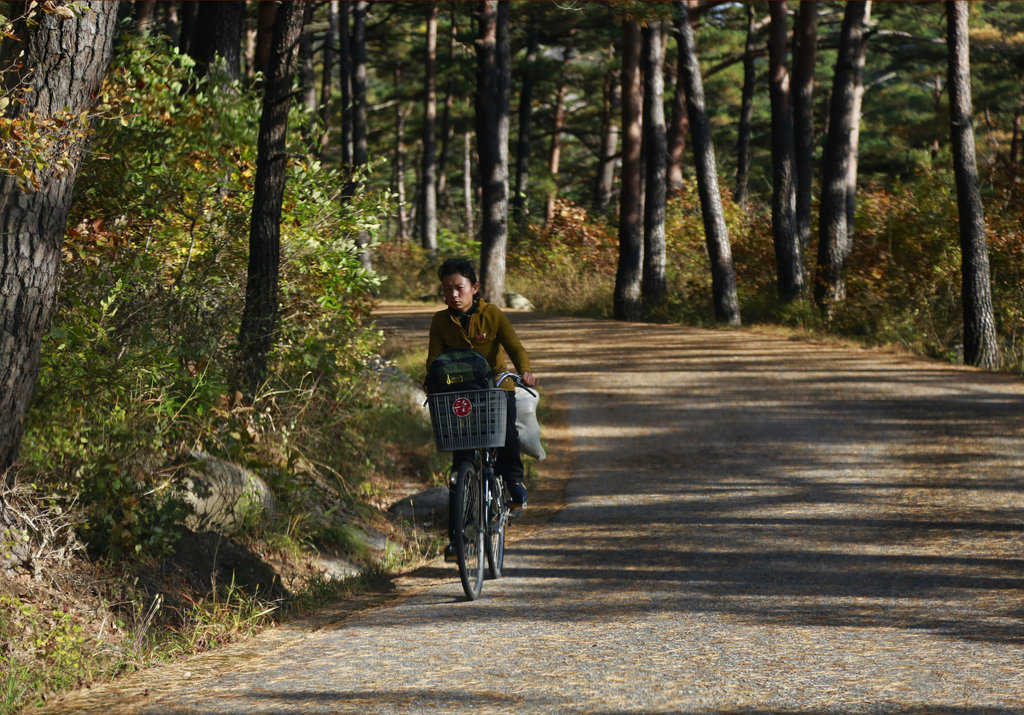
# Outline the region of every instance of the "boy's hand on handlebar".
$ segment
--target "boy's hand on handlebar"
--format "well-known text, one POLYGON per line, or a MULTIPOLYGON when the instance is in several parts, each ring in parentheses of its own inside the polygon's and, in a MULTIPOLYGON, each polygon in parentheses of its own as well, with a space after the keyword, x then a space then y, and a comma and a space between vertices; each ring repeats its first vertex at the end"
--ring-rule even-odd
POLYGON ((522 383, 528 387, 534 387, 537 381, 535 375, 531 372, 523 372, 520 376, 522 383))

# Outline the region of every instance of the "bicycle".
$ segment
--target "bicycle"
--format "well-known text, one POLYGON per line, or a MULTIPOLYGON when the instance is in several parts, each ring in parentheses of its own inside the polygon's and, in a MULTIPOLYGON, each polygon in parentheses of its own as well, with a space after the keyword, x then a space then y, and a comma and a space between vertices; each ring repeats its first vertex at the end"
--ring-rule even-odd
MULTIPOLYGON (((487 572, 491 579, 501 578, 504 558, 506 526, 510 517, 510 506, 503 479, 496 474, 494 468, 497 449, 505 444, 506 429, 516 427, 507 425, 507 407, 508 391, 500 387, 487 389, 434 393, 428 395, 428 403, 437 446, 440 451, 472 452, 472 456, 462 460, 453 468, 449 486, 453 493, 452 533, 461 583, 468 600, 477 600, 482 590, 486 562, 487 572)), ((518 374, 506 371, 498 376, 496 386, 509 378, 535 395, 521 380, 518 374)))

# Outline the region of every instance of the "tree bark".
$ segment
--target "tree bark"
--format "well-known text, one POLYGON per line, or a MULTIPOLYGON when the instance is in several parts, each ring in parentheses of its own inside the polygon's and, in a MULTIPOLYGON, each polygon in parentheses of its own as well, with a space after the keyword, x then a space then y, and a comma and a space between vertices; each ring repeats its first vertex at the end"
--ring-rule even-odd
POLYGON ((666 233, 667 145, 664 109, 664 64, 663 25, 662 21, 651 21, 643 31, 644 51, 644 72, 643 117, 642 122, 644 163, 646 171, 644 209, 644 238, 642 288, 642 301, 647 309, 659 307, 665 302, 667 289, 666 276, 666 233))
POLYGON ((680 52, 685 55, 683 71, 695 165, 708 253, 711 265, 713 301, 715 320, 736 326, 741 323, 740 310, 730 243, 719 189, 715 156, 705 104, 703 84, 686 0, 676 0, 674 5, 680 52))
POLYGON ((546 194, 545 215, 545 224, 549 226, 554 219, 555 203, 558 193, 557 180, 560 169, 561 149, 561 134, 564 128, 565 118, 565 98, 569 87, 563 83, 558 86, 554 111, 554 123, 552 132, 549 159, 549 171, 550 183, 546 194))
POLYGON ((642 317, 641 287, 643 259, 643 216, 641 186, 642 134, 642 87, 640 73, 640 65, 642 50, 642 34, 639 24, 633 20, 625 20, 623 25, 622 74, 622 161, 619 209, 619 253, 614 296, 613 313, 616 320, 637 321, 642 317))
POLYGON ((964 359, 966 363, 991 370, 999 369, 1001 358, 993 311, 987 243, 982 201, 979 190, 973 127, 969 48, 968 5, 965 0, 946 0, 948 36, 948 82, 950 102, 951 143, 957 195, 962 263, 962 284, 964 359))
POLYGON ((207 0, 199 3, 188 54, 196 61, 196 72, 201 76, 205 76, 218 59, 222 57, 228 78, 235 80, 241 77, 241 54, 243 30, 245 19, 245 3, 240 0, 207 0))
POLYGON ((472 238, 476 233, 474 224, 473 209, 472 164, 472 139, 470 131, 466 131, 464 135, 463 158, 463 203, 465 232, 466 236, 472 238))
POLYGON ((806 252, 811 242, 811 220, 815 139, 813 104, 814 80, 817 52, 817 0, 802 0, 799 4, 796 26, 794 30, 794 126, 796 173, 796 229, 801 250, 806 252))
MULTIPOLYGON (((406 186, 405 177, 406 168, 405 157, 406 151, 404 139, 407 114, 403 109, 402 102, 395 102, 396 136, 394 166, 394 184, 397 197, 397 220, 396 241, 400 243, 405 242, 408 237, 408 224, 406 186)), ((394 72, 394 78, 395 86, 400 86, 401 72, 400 66, 396 65, 394 72)))
POLYGON ((770 90, 772 137, 773 188, 772 197, 772 228, 777 267, 777 289, 782 301, 791 301, 801 296, 805 287, 800 244, 796 229, 796 206, 794 129, 787 59, 787 13, 785 0, 773 0, 768 3, 771 18, 769 44, 770 90))
POLYGON ((368 160, 367 129, 367 79, 366 56, 366 17, 369 4, 367 0, 357 0, 354 4, 351 44, 352 64, 352 140, 353 144, 352 165, 360 171, 366 164, 368 160))
POLYGON ((532 124, 532 98, 536 72, 535 65, 539 49, 539 33, 532 15, 531 17, 526 56, 524 60, 520 93, 518 119, 518 134, 516 156, 515 190, 512 200, 514 221, 520 222, 529 211, 526 193, 528 189, 530 151, 532 124))
POLYGON ((667 182, 669 192, 676 192, 681 190, 683 186, 683 169, 685 160, 686 138, 689 129, 685 90, 682 79, 682 58, 678 55, 677 60, 675 91, 672 106, 671 124, 668 130, 667 139, 668 169, 667 182))
POLYGON ((257 146, 257 162, 249 241, 249 257, 245 301, 239 333, 239 387, 249 401, 255 396, 266 379, 268 356, 274 344, 278 318, 278 277, 280 246, 280 224, 287 165, 286 139, 299 40, 301 34, 304 11, 303 3, 294 1, 282 3, 276 16, 270 55, 268 60, 257 146))
MULTIPOLYGON (((31 10, 33 23, 18 22, 12 37, 4 38, 0 66, 11 67, 3 76, 3 94, 22 100, 10 102, 4 114, 8 119, 37 121, 45 128, 49 120, 55 120, 54 145, 66 147, 37 178, 38 184, 22 188, 14 177, 0 172, 0 476, 16 461, 39 368, 41 345, 55 306, 63 239, 74 185, 86 143, 87 127, 78 117, 92 108, 108 67, 115 30, 117 3, 95 1, 75 3, 73 16, 44 12, 37 6, 31 10), (67 159, 70 165, 59 169, 59 160, 67 159)), ((63 12, 73 3, 56 2, 52 7, 63 12)))
POLYGON ((601 140, 601 151, 598 168, 595 192, 595 207, 599 213, 604 213, 611 203, 615 174, 615 160, 619 138, 619 126, 615 115, 618 111, 621 115, 621 73, 610 69, 606 74, 604 83, 601 140))
POLYGON ((736 184, 733 196, 737 204, 744 206, 748 200, 750 165, 750 142, 756 72, 755 62, 756 48, 756 35, 755 6, 753 2, 746 3, 747 23, 746 44, 743 63, 744 67, 744 78, 742 92, 741 107, 736 150, 737 156, 736 184))
POLYGON ((480 271, 481 293, 484 299, 500 307, 505 306, 504 289, 508 232, 507 220, 508 200, 508 146, 510 90, 510 54, 508 28, 508 0, 485 0, 480 3, 478 15, 479 36, 476 42, 478 81, 476 113, 477 150, 480 175, 482 224, 480 233, 481 251, 480 271))
POLYGON ((352 75, 351 26, 351 0, 340 0, 339 11, 339 50, 338 54, 341 109, 340 138, 341 144, 341 162, 343 169, 346 173, 351 172, 353 160, 353 140, 352 75))
POLYGON ((438 9, 436 0, 431 0, 428 12, 426 34, 424 117, 422 148, 422 164, 421 187, 422 203, 421 232, 421 245, 433 257, 437 251, 437 215, 436 104, 437 29, 438 9))
POLYGON ((862 84, 863 64, 858 64, 868 10, 868 3, 864 0, 851 0, 846 4, 832 88, 829 125, 823 154, 817 276, 815 284, 815 301, 828 323, 832 320, 836 306, 846 298, 845 269, 851 246, 851 230, 848 214, 848 177, 855 148, 850 144, 854 139, 854 125, 859 123, 859 116, 855 115, 857 87, 862 84))
POLYGON ((329 144, 329 128, 331 116, 332 99, 332 89, 334 81, 335 41, 340 31, 339 8, 339 0, 328 0, 328 28, 324 43, 321 88, 318 106, 318 113, 320 128, 320 134, 317 144, 317 156, 322 159, 328 150, 329 144))
MULTIPOLYGON (((447 205, 447 183, 448 179, 447 168, 453 131, 452 112, 455 90, 453 73, 449 73, 446 85, 444 107, 441 124, 441 146, 438 161, 438 203, 447 205)), ((451 13, 451 24, 449 36, 449 66, 454 67, 456 58, 457 38, 457 15, 454 8, 451 13)))

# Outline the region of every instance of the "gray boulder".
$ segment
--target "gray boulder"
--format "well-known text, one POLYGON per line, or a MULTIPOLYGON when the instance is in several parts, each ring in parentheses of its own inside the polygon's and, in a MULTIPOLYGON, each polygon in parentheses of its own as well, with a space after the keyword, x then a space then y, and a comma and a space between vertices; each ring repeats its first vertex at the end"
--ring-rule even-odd
POLYGON ((505 293, 506 305, 509 309, 527 311, 531 311, 535 310, 535 306, 526 298, 520 294, 513 292, 505 293))
POLYGON ((196 450, 186 452, 187 461, 184 466, 183 484, 185 501, 192 506, 194 513, 186 521, 186 526, 195 531, 211 531, 227 534, 234 532, 244 525, 261 519, 275 510, 275 500, 268 486, 260 477, 237 465, 196 450))
POLYGON ((421 524, 434 525, 447 522, 449 505, 449 489, 445 487, 436 487, 405 498, 391 505, 388 511, 403 521, 421 524))

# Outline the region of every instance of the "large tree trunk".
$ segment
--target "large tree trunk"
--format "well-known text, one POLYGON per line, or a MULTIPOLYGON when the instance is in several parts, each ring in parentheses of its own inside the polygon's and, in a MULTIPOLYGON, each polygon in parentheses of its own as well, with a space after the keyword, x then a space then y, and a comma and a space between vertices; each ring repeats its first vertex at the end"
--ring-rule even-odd
POLYGON ((617 111, 621 113, 621 82, 620 73, 610 69, 605 76, 603 96, 601 147, 595 190, 595 209, 603 214, 611 203, 615 174, 615 160, 619 138, 619 127, 615 116, 617 111))
POLYGON ((614 297, 613 314, 616 319, 630 321, 640 320, 642 313, 641 288, 643 256, 643 219, 641 185, 642 137, 642 88, 640 70, 642 47, 642 35, 639 23, 627 19, 623 24, 622 75, 622 161, 619 210, 619 252, 614 297))
POLYGON ((951 142, 957 194, 962 262, 962 284, 964 360, 969 364, 989 369, 997 369, 1001 362, 993 311, 984 215, 978 182, 973 125, 969 51, 968 4, 965 0, 946 0, 948 34, 948 81, 950 101, 951 142))
POLYGON ((674 5, 680 52, 685 54, 683 77, 686 92, 695 165, 708 253, 711 265, 713 301, 715 319, 730 325, 739 325, 741 320, 735 273, 731 253, 731 248, 720 195, 714 149, 705 104, 703 84, 686 0, 676 0, 674 5))
MULTIPOLYGON (((408 239, 408 224, 406 186, 405 177, 406 168, 405 157, 406 151, 404 139, 406 122, 408 113, 404 111, 402 102, 396 102, 395 107, 396 133, 394 164, 394 184, 397 201, 397 228, 395 236, 397 242, 402 243, 408 239)), ((401 73, 400 65, 396 65, 394 71, 394 80, 395 86, 400 86, 401 73)))
POLYGON ((433 0, 430 4, 428 12, 426 34, 424 118, 422 150, 422 166, 421 187, 422 203, 421 232, 421 245, 432 257, 437 252, 437 213, 436 112, 437 21, 438 15, 437 1, 433 0))
POLYGON ((516 156, 515 190, 512 198, 513 216, 516 222, 521 221, 529 212, 526 194, 528 187, 530 150, 532 126, 532 96, 536 70, 535 65, 539 49, 539 32, 533 18, 531 17, 526 56, 524 60, 520 93, 518 119, 518 134, 516 156))
POLYGON ((664 107, 664 34, 662 21, 651 21, 643 31, 644 45, 644 84, 642 128, 644 161, 646 174, 644 208, 644 239, 642 289, 642 301, 647 308, 654 308, 663 304, 666 297, 666 230, 667 146, 664 107))
MULTIPOLYGON (((368 162, 368 144, 367 139, 368 119, 366 48, 366 21, 369 5, 368 0, 356 0, 353 9, 353 20, 351 42, 352 64, 352 97, 353 101, 352 124, 352 169, 360 178, 368 162)), ((370 239, 366 230, 360 230, 357 235, 357 243, 360 249, 359 258, 364 269, 368 271, 372 270, 373 258, 369 246, 370 239)), ((352 179, 343 193, 344 197, 352 197, 356 191, 358 182, 352 179)))
POLYGON ((799 4, 796 26, 794 30, 794 125, 796 176, 796 230, 801 250, 805 251, 809 248, 811 240, 811 219, 815 141, 813 102, 814 80, 817 52, 817 0, 802 0, 799 4))
POLYGON ((508 28, 508 0, 483 0, 478 13, 479 35, 476 45, 478 68, 478 83, 476 113, 476 126, 480 177, 482 222, 480 234, 481 247, 480 276, 482 298, 501 307, 505 304, 504 291, 508 229, 507 221, 508 199, 508 152, 510 85, 510 54, 508 28))
POLYGON ((773 0, 769 5, 771 20, 769 42, 770 88, 772 135, 773 187, 772 202, 772 228, 777 267, 777 285, 780 298, 784 301, 794 300, 803 293, 805 285, 800 246, 795 223, 796 196, 794 175, 795 163, 794 131, 787 59, 787 44, 786 5, 784 0, 773 0))
POLYGON ((471 133, 467 130, 464 135, 463 158, 463 198, 464 228, 466 236, 472 238, 475 234, 473 204, 472 167, 473 162, 471 133))
POLYGON ((836 305, 845 299, 845 265, 850 252, 852 227, 849 221, 848 210, 849 172, 854 153, 855 124, 859 124, 859 114, 856 114, 858 87, 862 85, 863 61, 862 45, 868 8, 866 0, 851 0, 846 5, 833 83, 828 132, 823 156, 817 275, 815 285, 815 301, 828 321, 832 320, 836 305))
POLYGON ((283 2, 276 16, 270 55, 268 60, 258 137, 256 172, 249 240, 249 259, 245 301, 239 333, 239 387, 249 400, 255 396, 266 379, 268 356, 274 343, 278 319, 278 277, 280 246, 280 224, 287 165, 286 140, 289 112, 292 99, 292 85, 297 63, 297 53, 304 12, 303 2, 283 2))
POLYGON ((737 204, 743 206, 748 201, 750 165, 750 140, 753 115, 753 104, 756 73, 755 61, 757 29, 755 19, 755 4, 750 2, 746 4, 747 22, 746 43, 744 55, 744 77, 741 101, 741 107, 736 150, 737 157, 736 183, 733 195, 737 204))
POLYGON ((241 75, 241 54, 243 31, 245 20, 245 3, 241 0, 207 0, 198 4, 195 26, 189 48, 189 54, 196 62, 197 73, 202 76, 207 74, 218 58, 222 58, 228 77, 232 79, 239 79, 241 75))
POLYGON ((13 36, 3 39, 0 66, 9 67, 17 54, 24 53, 20 66, 30 71, 23 73, 10 69, 3 75, 3 96, 20 99, 10 102, 4 114, 10 121, 30 120, 47 132, 69 127, 78 139, 68 139, 67 152, 57 157, 23 188, 15 177, 0 172, 0 386, 0 476, 16 461, 39 366, 41 343, 54 311, 62 244, 75 181, 85 145, 86 125, 79 126, 81 113, 91 110, 109 64, 117 12, 116 2, 76 2, 73 16, 63 16, 72 3, 56 2, 52 9, 61 12, 44 12, 38 5, 31 9, 33 23, 18 22, 13 36))

